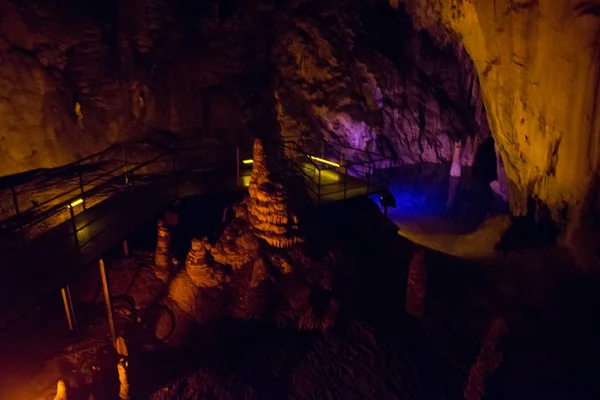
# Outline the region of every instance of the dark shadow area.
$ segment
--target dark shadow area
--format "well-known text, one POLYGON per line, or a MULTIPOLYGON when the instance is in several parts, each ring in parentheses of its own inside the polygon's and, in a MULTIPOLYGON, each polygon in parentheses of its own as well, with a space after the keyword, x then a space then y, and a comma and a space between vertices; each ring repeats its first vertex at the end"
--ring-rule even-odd
POLYGON ((529 199, 526 216, 518 217, 513 217, 513 224, 505 233, 498 245, 497 250, 504 252, 527 249, 533 249, 554 246, 560 232, 559 228, 552 218, 549 210, 540 203, 533 199, 529 199))

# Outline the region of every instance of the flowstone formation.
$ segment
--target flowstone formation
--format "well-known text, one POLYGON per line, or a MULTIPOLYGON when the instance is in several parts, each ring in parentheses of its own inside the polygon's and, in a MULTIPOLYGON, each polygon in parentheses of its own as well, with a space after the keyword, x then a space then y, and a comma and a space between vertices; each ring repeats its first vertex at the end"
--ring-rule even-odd
MULTIPOLYGON (((268 162, 261 140, 255 140, 253 157, 254 161, 249 193, 243 200, 233 206, 233 218, 226 223, 223 233, 213 245, 206 239, 193 239, 185 263, 185 268, 177 273, 169 284, 165 303, 175 316, 176 326, 172 334, 164 342, 175 346, 184 342, 193 331, 194 327, 225 317, 268 320, 281 326, 295 326, 301 329, 327 329, 335 322, 338 308, 338 304, 332 294, 334 277, 338 258, 334 251, 316 259, 309 257, 307 247, 311 244, 300 233, 301 219, 297 213, 302 205, 293 200, 286 182, 279 176, 270 173, 268 162), (314 292, 320 293, 318 301, 314 300, 314 292)), ((157 337, 165 330, 158 324, 157 337)))

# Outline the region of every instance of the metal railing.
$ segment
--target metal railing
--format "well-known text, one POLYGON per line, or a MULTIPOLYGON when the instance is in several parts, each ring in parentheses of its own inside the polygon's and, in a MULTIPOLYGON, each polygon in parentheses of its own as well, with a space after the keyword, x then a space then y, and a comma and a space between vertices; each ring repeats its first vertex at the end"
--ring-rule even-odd
POLYGON ((279 168, 290 170, 304 178, 308 191, 315 197, 318 204, 328 200, 340 200, 360 194, 371 194, 388 189, 391 178, 392 159, 379 154, 358 149, 348 146, 324 141, 308 143, 303 140, 292 140, 284 142, 284 148, 288 165, 279 168))
POLYGON ((10 236, 14 239, 16 233, 19 240, 26 240, 42 232, 33 228, 45 223, 60 214, 72 212, 72 204, 80 204, 84 210, 89 206, 89 202, 95 202, 94 198, 104 199, 138 184, 144 184, 146 178, 201 168, 210 168, 229 169, 236 171, 238 180, 243 166, 239 164, 242 157, 251 157, 251 147, 200 143, 177 143, 172 147, 146 141, 137 141, 118 144, 64 166, 38 173, 34 183, 25 181, 22 176, 2 179, 3 186, 0 190, 9 191, 12 203, 12 213, 0 220, 0 240, 10 236))

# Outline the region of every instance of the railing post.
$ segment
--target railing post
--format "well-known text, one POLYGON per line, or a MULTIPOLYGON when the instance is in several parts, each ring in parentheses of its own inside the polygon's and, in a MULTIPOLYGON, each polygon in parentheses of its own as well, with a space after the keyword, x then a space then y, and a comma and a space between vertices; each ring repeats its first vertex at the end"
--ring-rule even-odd
POLYGON ((75 317, 70 290, 68 285, 67 285, 61 289, 61 293, 66 316, 68 325, 70 331, 73 332, 76 326, 76 322, 75 317))
POLYGON ((116 341, 116 333, 115 329, 111 303, 109 286, 108 282, 104 263, 102 259, 99 259, 99 265, 100 273, 103 287, 103 291, 105 300, 110 331, 111 336, 113 343, 116 341))
MULTIPOLYGON (((369 173, 368 173, 367 174, 366 178, 367 182, 367 187, 366 194, 369 194, 370 180, 371 177, 369 173)), ((367 170, 369 172, 370 170, 370 164, 366 164, 368 165, 367 170)))
POLYGON ((78 234, 75 216, 73 206, 70 205, 68 206, 69 210, 71 219, 72 227, 73 234, 75 243, 77 247, 79 247, 78 234))
POLYGON ((348 176, 347 171, 347 167, 344 167, 344 201, 347 197, 347 180, 348 176))
POLYGON ((123 160, 124 170, 125 184, 128 185, 129 185, 129 181, 128 170, 127 165, 128 167, 127 153, 126 149, 126 145, 123 145, 123 160))
POLYGON ((321 170, 322 169, 318 168, 318 202, 316 203, 320 204, 321 196, 321 170))
POLYGON ((236 146, 236 187, 240 188, 240 151, 239 146, 236 146))
POLYGON ((82 205, 84 210, 86 209, 84 193, 84 190, 83 175, 81 162, 78 162, 78 166, 79 182, 80 185, 81 197, 83 201, 82 205))

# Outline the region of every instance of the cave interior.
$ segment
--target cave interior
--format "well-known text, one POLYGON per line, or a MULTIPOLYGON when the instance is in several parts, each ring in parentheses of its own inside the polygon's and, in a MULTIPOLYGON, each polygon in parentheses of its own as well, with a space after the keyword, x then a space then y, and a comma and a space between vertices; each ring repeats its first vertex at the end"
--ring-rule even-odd
POLYGON ((235 399, 239 398, 490 399, 596 399, 600 394, 597 360, 600 355, 600 269, 598 171, 600 129, 596 116, 600 63, 597 55, 598 5, 568 0, 469 2, 442 0, 114 0, 99 2, 68 0, 4 0, 0 2, 0 265, 0 399, 235 399))

